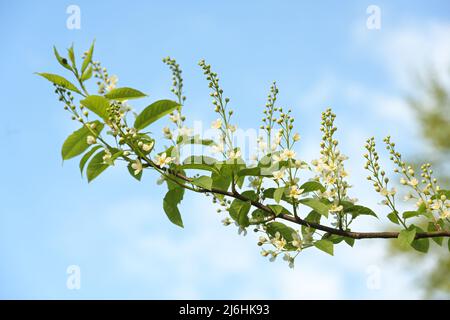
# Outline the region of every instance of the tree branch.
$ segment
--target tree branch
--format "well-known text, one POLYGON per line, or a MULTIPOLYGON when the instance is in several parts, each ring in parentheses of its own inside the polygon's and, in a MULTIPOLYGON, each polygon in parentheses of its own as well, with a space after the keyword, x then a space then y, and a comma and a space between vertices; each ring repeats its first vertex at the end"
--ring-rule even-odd
MULTIPOLYGON (((207 189, 201 188, 196 192, 205 193, 212 193, 219 194, 234 198, 243 201, 252 203, 251 205, 264 211, 271 214, 274 221, 277 217, 278 218, 300 225, 316 229, 334 235, 342 236, 355 239, 373 239, 378 238, 382 239, 397 238, 400 232, 363 232, 347 231, 323 225, 318 223, 310 222, 295 216, 282 213, 278 215, 275 214, 271 208, 263 204, 258 201, 254 201, 246 197, 234 190, 233 192, 223 190, 215 188, 207 189)), ((426 232, 416 233, 415 239, 442 237, 450 237, 450 231, 435 231, 433 232, 426 232)), ((170 174, 174 175, 187 182, 191 182, 191 179, 173 170, 159 167, 158 168, 165 171, 170 174)), ((156 166, 153 162, 150 166, 156 166)))

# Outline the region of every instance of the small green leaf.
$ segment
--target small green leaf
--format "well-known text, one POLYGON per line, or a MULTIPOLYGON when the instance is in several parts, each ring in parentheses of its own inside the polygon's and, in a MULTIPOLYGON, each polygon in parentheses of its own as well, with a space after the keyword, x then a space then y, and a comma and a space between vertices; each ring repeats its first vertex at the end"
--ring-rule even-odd
POLYGON ((182 169, 186 169, 203 170, 218 173, 218 175, 220 171, 213 165, 218 162, 217 161, 217 160, 211 157, 205 156, 191 156, 187 158, 186 158, 179 167, 182 169))
POLYGON ((303 189, 303 193, 313 192, 314 191, 319 191, 323 192, 326 190, 324 186, 320 183, 316 181, 310 181, 306 182, 300 186, 300 189, 303 189))
POLYGON ((101 96, 95 95, 91 95, 80 101, 80 103, 90 110, 103 119, 103 120, 108 121, 108 113, 107 109, 108 109, 110 105, 109 101, 105 98, 101 96))
POLYGON ((211 178, 207 176, 201 176, 192 180, 192 184, 205 189, 210 190, 212 186, 212 182, 213 182, 211 178))
POLYGON ((323 239, 315 242, 314 241, 314 246, 319 249, 331 255, 335 254, 334 253, 334 246, 333 242, 328 240, 323 239))
POLYGON ((116 100, 127 100, 145 97, 147 95, 140 91, 132 88, 124 87, 120 87, 122 88, 117 88, 112 90, 108 92, 105 96, 107 99, 116 100))
POLYGON ((183 228, 183 223, 180 212, 177 206, 180 197, 178 188, 170 190, 166 193, 166 194, 163 200, 163 208, 167 216, 172 223, 183 228))
POLYGON ((398 239, 399 245, 403 248, 407 248, 412 243, 414 239, 416 234, 416 230, 414 229, 410 230, 402 230, 399 232, 398 239))
POLYGON ((109 165, 104 163, 103 156, 105 155, 105 151, 103 150, 95 155, 91 160, 88 165, 86 172, 88 182, 90 182, 100 175, 103 171, 107 169, 109 165))
POLYGON ((74 50, 73 45, 69 48, 68 49, 68 55, 70 60, 72 64, 73 69, 76 70, 76 66, 74 50))
POLYGON ((396 224, 400 224, 397 216, 395 212, 392 212, 388 214, 387 217, 390 221, 396 224))
POLYGON ((84 74, 87 68, 92 60, 93 52, 94 50, 95 40, 94 40, 91 45, 89 50, 88 50, 86 55, 84 59, 82 64, 81 73, 84 74))
POLYGON ((197 136, 191 137, 184 137, 180 136, 181 140, 179 142, 177 141, 178 144, 184 144, 182 145, 189 144, 196 144, 201 145, 210 146, 214 144, 214 141, 209 139, 201 139, 197 136))
POLYGON ((43 77, 53 83, 74 92, 81 94, 80 90, 73 84, 68 80, 61 76, 55 74, 45 73, 36 73, 39 75, 43 77))
POLYGON ((87 162, 90 158, 101 146, 100 145, 96 145, 83 155, 82 159, 80 161, 79 166, 81 174, 83 174, 83 171, 85 166, 87 162))
POLYGON ((144 128, 156 121, 162 117, 174 111, 179 105, 177 102, 169 100, 160 100, 153 103, 144 109, 137 117, 134 123, 134 127, 139 130, 144 128))
POLYGON ((291 215, 291 214, 287 209, 280 205, 270 204, 267 206, 272 209, 272 210, 277 216, 282 213, 284 214, 291 215))
POLYGON ((353 247, 355 242, 355 239, 354 238, 344 237, 344 241, 351 247, 353 247))
POLYGON ((276 189, 275 189, 273 197, 274 200, 278 203, 280 202, 282 198, 285 191, 285 187, 281 187, 276 189))
POLYGON ((307 199, 303 199, 299 200, 299 202, 313 209, 320 214, 326 217, 328 217, 329 206, 326 204, 317 199, 311 198, 305 198, 307 199))
POLYGON ((103 130, 104 124, 98 121, 94 121, 89 123, 88 123, 81 128, 72 133, 65 141, 62 147, 61 153, 63 160, 66 160, 74 157, 84 152, 89 146, 87 142, 87 137, 94 134, 85 126, 87 125, 92 126, 92 124, 95 124, 95 128, 91 129, 96 133, 96 137, 103 130))
POLYGON ((402 215, 404 219, 407 219, 413 217, 420 216, 418 215, 422 214, 417 211, 404 211, 402 215))
POLYGON ((236 199, 231 203, 229 210, 228 209, 231 218, 236 221, 239 225, 243 227, 247 227, 249 224, 249 219, 247 215, 251 207, 251 203, 249 202, 243 201, 236 199))
POLYGON ((345 213, 349 213, 351 214, 353 219, 360 215, 368 215, 373 216, 377 218, 377 215, 369 208, 359 205, 354 205, 344 210, 345 213))
MULTIPOLYGON (((435 224, 436 223, 430 222, 429 221, 427 231, 429 232, 433 232, 438 231, 438 229, 435 224)), ((434 237, 432 238, 431 238, 434 242, 440 246, 442 246, 443 241, 443 237, 434 237)))
MULTIPOLYGON (((412 242, 411 245, 415 250, 420 252, 423 253, 427 253, 429 249, 430 243, 429 239, 427 238, 423 238, 421 239, 417 239, 412 242)), ((421 228, 414 225, 412 225, 410 226, 411 230, 413 227, 415 231, 418 232, 422 233, 425 231, 421 229, 421 228)))
POLYGON ((93 73, 92 68, 90 65, 89 68, 86 69, 83 73, 81 79, 81 81, 85 81, 91 78, 93 73))
POLYGON ((60 56, 55 46, 53 47, 55 56, 57 60, 60 64, 60 65, 69 70, 72 71, 72 69, 70 65, 68 63, 67 59, 60 56))

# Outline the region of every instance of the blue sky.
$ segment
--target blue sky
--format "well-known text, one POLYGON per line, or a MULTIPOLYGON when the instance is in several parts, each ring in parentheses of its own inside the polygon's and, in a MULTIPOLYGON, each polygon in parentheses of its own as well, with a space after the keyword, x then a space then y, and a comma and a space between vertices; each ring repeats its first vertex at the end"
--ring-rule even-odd
MULTIPOLYGON (((297 151, 307 160, 318 155, 320 112, 330 105, 337 112, 343 151, 351 157, 349 165, 355 192, 363 202, 376 206, 379 199, 373 196, 361 170, 363 162, 361 155, 365 139, 373 134, 378 138, 391 134, 405 154, 413 154, 426 147, 418 135, 417 126, 403 98, 415 89, 410 75, 430 65, 440 71, 448 67, 450 24, 449 1, 321 1, 175 1, 167 2, 145 1, 0 1, 0 33, 2 38, 0 84, 3 92, 0 125, 0 189, 2 204, 0 211, 0 298, 332 298, 413 298, 421 295, 402 265, 386 259, 383 244, 373 242, 357 243, 355 250, 339 246, 333 258, 316 251, 303 252, 294 271, 281 262, 270 263, 261 257, 254 236, 240 237, 233 227, 224 228, 209 201, 195 195, 185 197, 182 207, 186 229, 181 230, 168 222, 162 209, 163 188, 155 185, 155 174, 147 174, 141 183, 134 182, 123 167, 112 168, 91 184, 80 178, 77 160, 61 164, 60 147, 66 136, 76 128, 58 103, 49 83, 35 76, 33 72, 65 73, 54 59, 51 47, 55 45, 62 51, 73 43, 80 54, 96 39, 95 58, 120 78, 120 85, 134 87, 148 93, 150 100, 169 97, 170 73, 160 60, 167 55, 175 57, 182 66, 188 100, 184 109, 189 121, 202 121, 208 124, 215 118, 209 100, 207 84, 197 62, 204 57, 220 75, 223 87, 235 112, 235 121, 243 128, 252 128, 259 117, 271 81, 278 80, 281 105, 291 107, 303 140, 297 151), (81 30, 66 29, 66 7, 73 3, 81 8, 81 30), (372 3, 381 8, 381 30, 366 29, 366 9, 372 3), (81 290, 67 290, 66 267, 77 264, 81 269, 81 290), (381 272, 381 288, 371 291, 365 283, 372 266, 381 272)), ((361 228, 371 227, 363 222, 361 228)))

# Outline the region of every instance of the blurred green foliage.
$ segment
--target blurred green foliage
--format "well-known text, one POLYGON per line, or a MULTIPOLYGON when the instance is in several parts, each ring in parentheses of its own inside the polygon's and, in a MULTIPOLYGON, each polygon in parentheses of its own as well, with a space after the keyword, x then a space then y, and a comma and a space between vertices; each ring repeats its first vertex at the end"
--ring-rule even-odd
MULTIPOLYGON (((414 95, 407 98, 408 103, 414 111, 417 119, 420 125, 422 137, 429 143, 429 150, 424 154, 416 155, 412 162, 419 166, 423 159, 432 159, 433 165, 436 169, 435 172, 439 180, 440 184, 444 189, 448 189, 450 178, 449 174, 450 140, 450 83, 436 73, 430 72, 424 77, 420 79, 418 91, 414 95)), ((424 289, 425 298, 450 298, 450 255, 445 245, 441 247, 434 244, 430 249, 428 256, 424 255, 412 250, 404 250, 398 247, 395 242, 392 242, 392 249, 396 254, 401 253, 409 259, 408 263, 412 266, 420 264, 427 271, 420 274, 417 280, 418 285, 424 289)), ((420 225, 422 221, 418 220, 416 224, 420 225)))

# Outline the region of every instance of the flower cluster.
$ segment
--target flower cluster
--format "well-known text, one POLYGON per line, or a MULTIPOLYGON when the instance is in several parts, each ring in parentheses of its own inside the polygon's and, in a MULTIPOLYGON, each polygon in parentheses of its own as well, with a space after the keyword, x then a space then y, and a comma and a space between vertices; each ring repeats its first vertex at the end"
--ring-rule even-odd
POLYGON ((409 187, 412 192, 408 193, 404 200, 415 199, 416 201, 416 206, 419 210, 423 208, 438 215, 438 219, 448 219, 450 215, 449 211, 450 203, 447 198, 446 195, 441 193, 441 189, 437 182, 437 179, 433 177, 433 171, 430 163, 422 164, 420 177, 417 177, 415 170, 412 166, 403 161, 401 154, 395 150, 395 143, 391 141, 391 137, 389 136, 384 139, 386 147, 390 154, 390 158, 397 167, 393 170, 397 173, 401 174, 400 182, 401 184, 409 187))
POLYGON ((118 77, 116 75, 112 75, 110 76, 108 72, 106 67, 102 67, 100 62, 98 61, 92 61, 92 66, 94 77, 98 79, 97 83, 98 87, 98 92, 99 94, 103 94, 112 90, 115 89, 118 81, 118 77))
POLYGON ((321 130, 323 134, 321 143, 320 158, 312 161, 312 165, 314 166, 317 173, 316 179, 322 182, 326 190, 326 191, 319 194, 332 202, 332 206, 329 211, 335 214, 339 227, 342 228, 345 222, 344 219, 346 218, 343 212, 342 200, 355 201, 348 198, 347 193, 348 189, 350 186, 345 179, 348 175, 348 174, 344 167, 344 161, 348 159, 348 157, 341 153, 338 147, 338 141, 333 137, 337 129, 334 124, 336 116, 329 108, 326 111, 322 113, 321 130))

